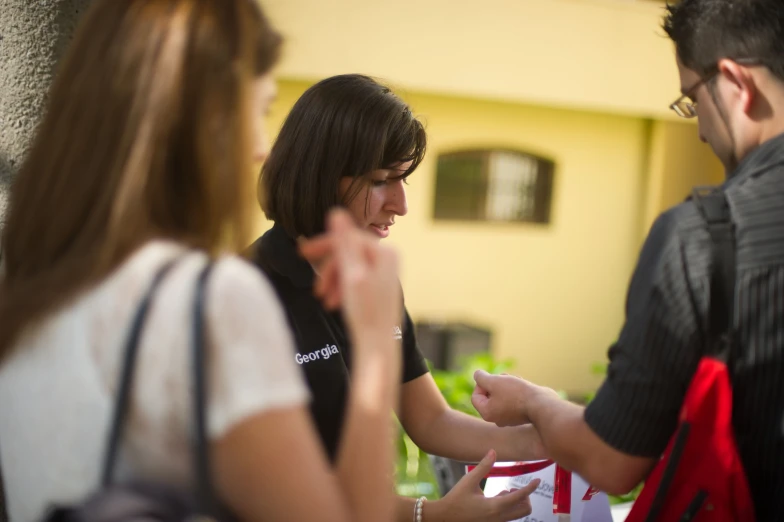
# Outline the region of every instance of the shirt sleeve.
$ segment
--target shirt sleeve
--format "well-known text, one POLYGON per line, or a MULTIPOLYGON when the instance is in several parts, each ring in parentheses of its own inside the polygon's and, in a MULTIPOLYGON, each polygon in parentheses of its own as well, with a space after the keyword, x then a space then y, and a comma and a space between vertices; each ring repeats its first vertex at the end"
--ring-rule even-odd
POLYGON ((654 224, 643 248, 629 288, 626 309, 626 319, 617 342, 610 348, 607 378, 585 412, 585 421, 603 441, 618 450, 631 455, 657 458, 663 452, 676 427, 681 404, 700 357, 700 337, 699 318, 694 305, 694 288, 690 285, 685 257, 686 248, 679 237, 676 217, 683 214, 682 205, 662 215, 654 224))
POLYGON ((294 360, 295 352, 293 342, 283 311, 270 284, 258 270, 238 258, 225 258, 216 264, 207 288, 207 320, 211 343, 210 352, 210 373, 209 436, 217 439, 246 418, 267 410, 291 407, 305 403, 308 398, 308 392, 302 375, 294 360))
POLYGON ((414 326, 408 311, 404 309, 402 333, 403 363, 403 384, 411 381, 429 372, 425 359, 418 346, 416 338, 414 326))

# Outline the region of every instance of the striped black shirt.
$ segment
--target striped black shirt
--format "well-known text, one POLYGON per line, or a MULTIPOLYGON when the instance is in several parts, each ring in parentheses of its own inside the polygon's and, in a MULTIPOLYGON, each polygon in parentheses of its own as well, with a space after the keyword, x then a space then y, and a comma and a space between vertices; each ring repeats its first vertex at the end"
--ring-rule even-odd
MULTIPOLYGON (((623 452, 637 456, 659 457, 676 429, 680 405, 705 348, 712 244, 704 221, 694 203, 688 200, 661 215, 655 222, 644 245, 630 285, 626 308, 626 322, 617 341, 609 350, 610 363, 607 378, 584 414, 587 423, 606 443, 623 452)), ((736 226, 736 271, 735 316, 740 345, 739 360, 735 361, 733 379, 734 401, 733 421, 738 447, 751 488, 758 520, 784 519, 784 134, 751 151, 723 185, 736 226)))

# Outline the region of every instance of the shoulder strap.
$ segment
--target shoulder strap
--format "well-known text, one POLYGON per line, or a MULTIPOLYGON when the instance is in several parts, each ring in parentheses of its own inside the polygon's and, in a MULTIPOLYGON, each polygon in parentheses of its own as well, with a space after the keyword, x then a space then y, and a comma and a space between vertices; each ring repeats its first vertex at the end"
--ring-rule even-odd
POLYGON ((692 193, 692 198, 705 221, 713 244, 712 266, 710 276, 710 295, 707 330, 708 336, 707 353, 720 358, 729 364, 735 361, 734 353, 736 259, 735 228, 730 207, 723 189, 698 187, 692 193))
MULTIPOLYGON (((693 201, 704 220, 712 242, 708 314, 706 330, 707 334, 705 354, 718 358, 726 363, 732 376, 732 364, 735 360, 734 313, 736 268, 735 235, 734 224, 726 195, 722 189, 713 187, 696 187, 689 198, 693 201)), ((649 522, 658 520, 661 508, 669 492, 679 460, 680 452, 687 437, 689 425, 682 426, 675 436, 675 444, 653 498, 645 520, 649 522)))
MULTIPOLYGON (((209 460, 209 443, 206 424, 207 398, 205 314, 205 299, 207 282, 213 266, 211 262, 202 269, 198 277, 193 307, 191 337, 192 359, 193 415, 193 439, 192 450, 195 477, 195 505, 199 514, 208 515, 216 512, 217 507, 211 480, 209 460)), ((168 262, 159 270, 142 300, 134 316, 129 337, 126 343, 125 353, 108 446, 102 476, 102 487, 110 486, 113 477, 114 469, 128 409, 140 339, 151 302, 157 289, 165 276, 180 258, 168 262)))
POLYGON ((101 486, 106 487, 111 484, 130 400, 130 396, 135 370, 135 362, 138 351, 139 343, 152 299, 164 277, 169 272, 180 258, 175 258, 161 267, 155 275, 147 291, 142 298, 133 317, 130 331, 125 343, 124 359, 122 364, 119 385, 115 402, 110 432, 105 454, 101 479, 101 486))
POLYGON ((8 517, 7 509, 5 492, 3 479, 2 472, 2 467, 0 464, 0 522, 8 522, 9 518, 8 517))
POLYGON ((197 283, 193 312, 192 331, 193 401, 193 441, 194 471, 196 475, 195 491, 196 495, 196 507, 201 515, 211 515, 218 512, 219 507, 215 497, 210 466, 209 447, 209 440, 207 426, 207 392, 208 388, 207 373, 207 355, 206 314, 205 307, 207 282, 213 267, 213 263, 208 263, 199 275, 197 283))

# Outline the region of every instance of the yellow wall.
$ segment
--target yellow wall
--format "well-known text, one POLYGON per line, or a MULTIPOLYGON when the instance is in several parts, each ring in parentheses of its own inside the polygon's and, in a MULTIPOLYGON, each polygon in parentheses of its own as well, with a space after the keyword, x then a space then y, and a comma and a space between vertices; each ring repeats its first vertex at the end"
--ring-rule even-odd
MULTIPOLYGON (((276 100, 271 107, 269 115, 266 119, 265 123, 268 130, 270 142, 273 143, 283 122, 294 104, 301 95, 313 82, 297 82, 282 80, 278 80, 278 94, 276 100)), ((260 208, 256 204, 256 209, 253 215, 253 238, 257 237, 270 228, 271 223, 266 220, 260 208)), ((250 194, 255 202, 257 199, 257 184, 258 178, 256 178, 253 185, 249 190, 250 194)))
POLYGON ((653 125, 648 183, 646 193, 646 202, 643 226, 646 231, 660 212, 683 201, 695 186, 716 185, 723 182, 725 175, 723 167, 708 145, 700 141, 696 125, 691 122, 673 122, 657 121, 653 125))
POLYGON ((322 0, 260 0, 272 19, 287 39, 280 71, 283 76, 308 80, 349 72, 362 72, 387 79, 414 91, 437 93, 669 118, 668 104, 677 96, 679 88, 672 44, 660 28, 664 4, 659 2, 620 0, 482 0, 322 0))
MULTIPOLYGON (((668 106, 680 89, 670 41, 661 32, 662 3, 621 0, 485 0, 481 4, 468 0, 260 0, 286 38, 279 98, 269 122, 276 131, 293 103, 312 81, 338 73, 361 72, 388 80, 428 123, 430 153, 410 182, 408 216, 398 220, 390 240, 403 252, 406 300, 415 320, 466 320, 494 329, 494 352, 519 360, 516 372, 539 383, 572 391, 592 390, 600 380, 589 373, 591 362, 605 360, 606 350, 622 324, 626 287, 643 238, 655 215, 686 196, 693 184, 720 183, 723 173, 707 146, 699 142, 694 124, 674 120, 668 106), (549 226, 435 223, 431 218, 437 152, 476 146, 518 147, 553 159, 557 164, 552 222, 549 226)), ((270 226, 257 214, 256 234, 270 226)))
MULTIPOLYGON (((409 215, 397 220, 390 241, 401 249, 404 261, 403 280, 407 303, 414 319, 465 320, 492 328, 495 335, 494 350, 497 355, 514 357, 518 362, 517 372, 542 384, 574 391, 594 388, 599 381, 588 372, 592 362, 604 360, 607 348, 622 322, 625 293, 641 237, 640 210, 644 197, 649 125, 644 119, 403 92, 403 96, 426 123, 431 144, 425 161, 409 182, 409 215), (555 160, 556 166, 552 221, 550 226, 435 223, 431 218, 437 153, 455 148, 496 145, 521 148, 555 160)), ((293 102, 308 85, 304 83, 284 81, 270 122, 277 128, 293 102)), ((259 232, 269 226, 259 219, 259 232)))

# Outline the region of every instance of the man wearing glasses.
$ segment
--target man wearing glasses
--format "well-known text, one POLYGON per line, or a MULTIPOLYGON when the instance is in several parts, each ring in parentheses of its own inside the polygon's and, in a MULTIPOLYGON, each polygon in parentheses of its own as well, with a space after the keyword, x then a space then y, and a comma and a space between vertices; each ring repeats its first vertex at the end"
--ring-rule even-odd
MULTIPOLYGON (((669 106, 682 118, 698 118, 699 138, 708 143, 726 168, 727 179, 723 186, 735 225, 736 283, 734 310, 739 354, 733 366, 733 426, 739 453, 750 485, 757 520, 784 520, 784 0, 684 0, 668 7, 663 27, 675 44, 682 96, 669 106)), ((587 409, 561 400, 554 392, 518 378, 477 372, 473 404, 485 419, 501 425, 534 424, 552 458, 598 487, 614 494, 629 491, 647 476, 674 433, 686 390, 706 346, 705 327, 709 314, 712 244, 704 220, 691 200, 661 214, 649 233, 629 288, 625 324, 616 344, 610 348, 608 377, 587 409)))

